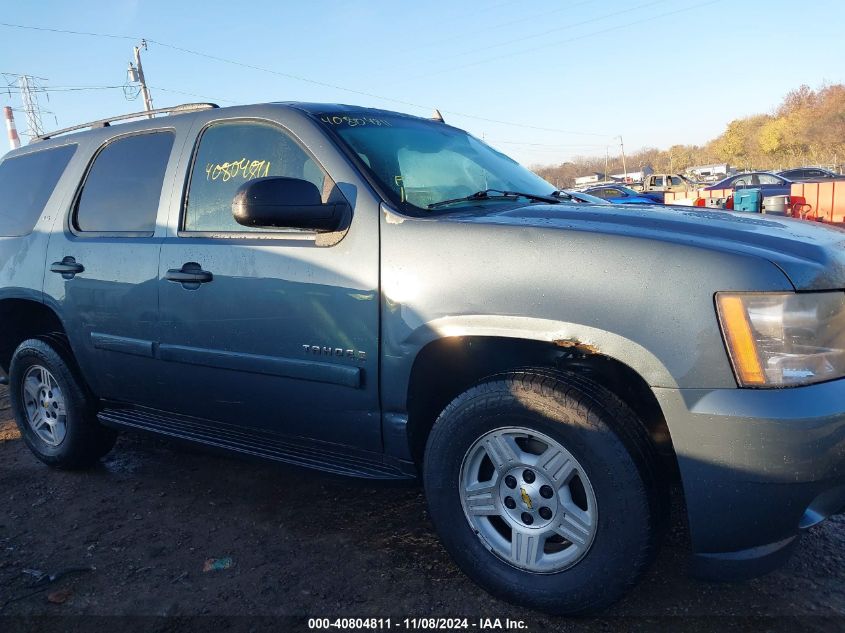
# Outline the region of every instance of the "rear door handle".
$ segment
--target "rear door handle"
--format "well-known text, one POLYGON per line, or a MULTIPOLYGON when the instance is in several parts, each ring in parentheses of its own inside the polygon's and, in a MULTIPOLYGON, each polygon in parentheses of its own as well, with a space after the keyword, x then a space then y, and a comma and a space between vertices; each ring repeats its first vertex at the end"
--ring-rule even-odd
POLYGON ((181 283, 184 287, 195 288, 200 284, 207 283, 213 281, 213 273, 203 270, 200 265, 194 262, 188 262, 183 265, 181 269, 169 269, 165 275, 165 279, 172 282, 181 283))
POLYGON ((62 277, 67 280, 73 279, 75 275, 84 272, 85 268, 82 264, 76 262, 75 258, 71 256, 66 256, 59 262, 54 262, 50 268, 51 272, 61 274, 62 277))

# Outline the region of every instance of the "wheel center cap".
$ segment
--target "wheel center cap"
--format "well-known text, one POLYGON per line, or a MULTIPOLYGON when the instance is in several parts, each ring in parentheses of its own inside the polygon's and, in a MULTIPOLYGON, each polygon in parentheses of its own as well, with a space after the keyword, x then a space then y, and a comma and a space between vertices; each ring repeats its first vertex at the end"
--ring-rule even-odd
POLYGON ((529 510, 533 510, 533 505, 531 497, 525 489, 524 487, 521 487, 520 490, 521 499, 525 505, 529 510))

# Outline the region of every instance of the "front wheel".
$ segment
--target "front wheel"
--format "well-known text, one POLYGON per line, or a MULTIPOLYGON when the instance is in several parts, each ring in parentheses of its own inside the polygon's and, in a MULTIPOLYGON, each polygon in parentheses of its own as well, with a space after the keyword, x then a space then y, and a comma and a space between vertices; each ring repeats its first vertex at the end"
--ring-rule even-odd
POLYGON ((646 432, 629 408, 610 391, 576 374, 525 371, 493 377, 459 396, 440 415, 429 438, 424 462, 424 481, 432 519, 446 548, 465 573, 491 593, 506 600, 553 614, 571 614, 597 610, 617 600, 636 582, 656 552, 663 499, 654 452, 646 432))

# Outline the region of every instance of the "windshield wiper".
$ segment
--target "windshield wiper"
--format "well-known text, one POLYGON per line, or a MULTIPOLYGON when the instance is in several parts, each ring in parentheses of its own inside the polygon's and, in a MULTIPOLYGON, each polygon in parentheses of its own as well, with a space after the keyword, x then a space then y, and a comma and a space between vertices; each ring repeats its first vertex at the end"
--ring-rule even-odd
POLYGON ((433 209, 455 203, 469 201, 494 200, 505 198, 523 197, 533 201, 545 202, 555 204, 560 202, 560 199, 549 195, 540 195, 522 192, 491 189, 486 189, 464 197, 446 200, 427 205, 429 209, 433 209), (500 194, 492 197, 491 193, 500 194))

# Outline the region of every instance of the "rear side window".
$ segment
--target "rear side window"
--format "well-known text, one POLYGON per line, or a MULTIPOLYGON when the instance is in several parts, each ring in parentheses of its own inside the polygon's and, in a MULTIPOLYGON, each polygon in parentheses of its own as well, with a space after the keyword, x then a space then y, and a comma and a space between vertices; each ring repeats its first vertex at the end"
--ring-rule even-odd
POLYGON ((59 147, 35 152, 7 159, 0 163, 0 236, 23 236, 31 233, 47 202, 76 149, 77 145, 67 145, 59 147))
POLYGON ((174 139, 173 132, 154 132, 120 138, 109 143, 97 154, 85 180, 76 205, 74 220, 74 228, 82 232, 135 233, 152 234, 154 230, 164 177, 174 139))

